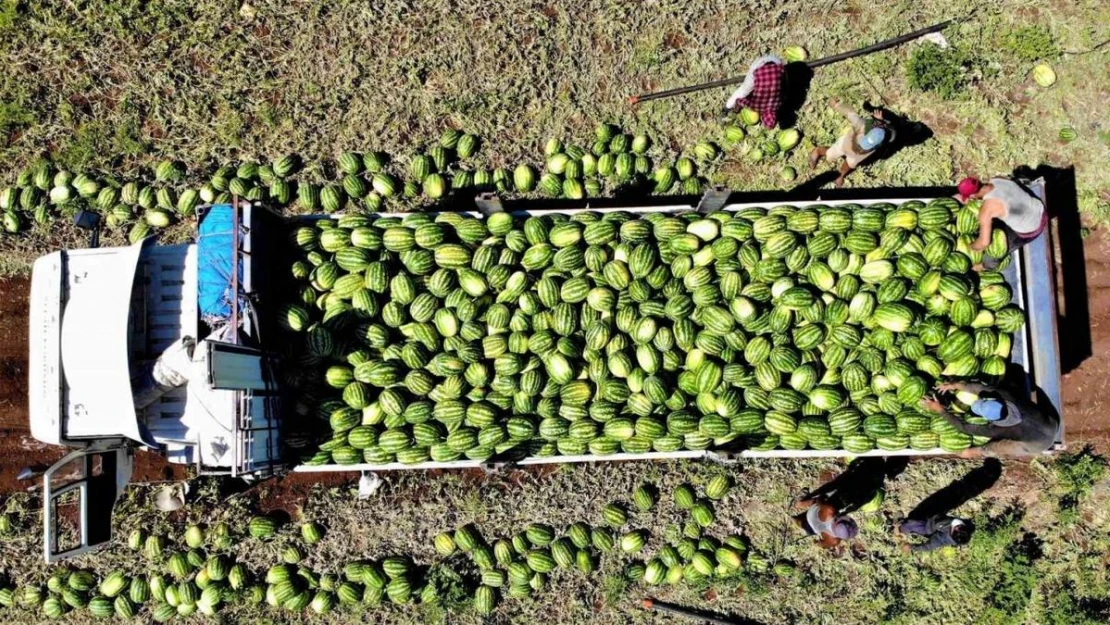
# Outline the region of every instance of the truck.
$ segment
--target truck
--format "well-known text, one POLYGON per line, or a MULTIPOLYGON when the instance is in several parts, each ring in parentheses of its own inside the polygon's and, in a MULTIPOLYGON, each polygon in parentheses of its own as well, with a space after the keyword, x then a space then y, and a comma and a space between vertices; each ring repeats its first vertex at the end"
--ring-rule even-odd
MULTIPOLYGON (((31 282, 29 404, 32 436, 43 442, 73 449, 43 474, 44 559, 51 563, 97 549, 110 541, 112 507, 131 479, 135 449, 144 448, 163 453, 170 462, 192 465, 197 475, 218 475, 255 480, 286 472, 336 472, 370 473, 400 470, 485 468, 599 461, 682 459, 730 462, 753 457, 801 458, 849 456, 844 450, 713 450, 515 458, 511 460, 338 465, 301 465, 282 439, 295 402, 282 387, 281 354, 275 316, 280 288, 269 272, 281 264, 289 230, 327 215, 283 215, 238 199, 231 203, 199 207, 196 240, 178 244, 157 244, 150 238, 122 247, 59 250, 35 261, 31 282)), ((1028 390, 1057 414, 1062 406, 1051 247, 1046 235, 1018 250, 1005 273, 1016 303, 1026 311, 1027 323, 1014 338, 1012 362, 1021 369, 1028 390)), ((740 201, 726 190, 712 189, 699 198, 681 198, 665 204, 637 204, 613 200, 547 209, 524 201, 509 205, 493 195, 479 196, 468 216, 504 211, 525 215, 560 212, 621 210, 629 213, 737 211, 771 202, 798 207, 856 205, 935 199, 893 190, 879 199, 846 196, 820 201, 740 201)), ((863 455, 940 455, 944 450, 905 450, 895 452, 876 450, 863 455)), ((1037 180, 1030 187, 1044 200, 1044 181, 1037 180)), ((1055 449, 1063 449, 1062 424, 1055 449)))

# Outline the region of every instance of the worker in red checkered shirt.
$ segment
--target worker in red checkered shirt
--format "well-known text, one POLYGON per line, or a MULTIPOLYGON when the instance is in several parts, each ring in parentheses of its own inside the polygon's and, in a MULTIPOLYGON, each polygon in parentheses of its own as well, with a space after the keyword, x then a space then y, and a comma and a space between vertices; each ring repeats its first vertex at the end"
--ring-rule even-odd
POLYGON ((760 114, 761 121, 767 129, 774 128, 778 123, 778 115, 783 99, 782 92, 785 80, 785 62, 782 58, 772 55, 764 55, 755 60, 750 67, 745 79, 738 89, 728 99, 724 113, 726 115, 743 107, 751 108, 760 114))

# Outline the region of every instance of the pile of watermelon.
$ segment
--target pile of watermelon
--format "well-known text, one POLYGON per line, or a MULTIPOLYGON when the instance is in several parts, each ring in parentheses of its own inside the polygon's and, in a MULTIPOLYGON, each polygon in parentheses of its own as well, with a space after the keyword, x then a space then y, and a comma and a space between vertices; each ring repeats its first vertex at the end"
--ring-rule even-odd
MULTIPOLYGON (((146 179, 121 180, 111 175, 69 172, 43 160, 23 170, 13 186, 0 189, 0 232, 13 234, 25 231, 30 223, 45 225, 83 209, 100 212, 110 229, 125 229, 133 243, 194 215, 199 204, 228 202, 233 195, 273 207, 326 213, 400 211, 417 209, 453 193, 471 196, 486 190, 516 196, 535 194, 579 200, 618 191, 625 194, 700 193, 707 180, 697 172, 710 173, 723 152, 716 142, 700 141, 678 156, 657 165, 648 154, 653 142, 647 135, 628 135, 612 124, 601 124, 589 149, 555 139, 547 141, 540 167, 525 163, 511 167, 482 168, 476 158, 482 141, 475 135, 447 129, 436 142, 402 162, 381 151, 341 153, 333 165, 307 168, 296 155, 282 155, 266 165, 250 161, 218 167, 200 186, 186 184, 187 180, 197 181, 180 162, 166 161, 157 165, 146 179), (322 170, 330 170, 330 182, 318 182, 322 170)), ((753 162, 775 155, 783 157, 801 140, 797 129, 765 133, 753 111, 745 110, 737 118, 744 124, 727 124, 723 130, 723 145, 753 162)), ((783 178, 793 180, 793 169, 785 167, 783 178)))
MULTIPOLYGON (((28 583, 17 588, 0 586, 0 607, 34 610, 53 620, 76 611, 85 611, 93 617, 131 619, 140 615, 144 606, 150 606, 150 617, 161 623, 173 617, 196 614, 216 615, 227 602, 250 598, 254 578, 244 564, 236 562, 230 552, 233 545, 230 527, 222 523, 205 532, 198 526, 191 526, 183 533, 181 549, 174 549, 162 535, 147 535, 143 530, 136 530, 129 535, 128 545, 151 563, 151 571, 138 572, 115 570, 102 574, 83 569, 58 569, 42 584, 28 583)), ((274 522, 266 520, 251 523, 261 527, 274 522)))
POLYGON ((483 616, 492 613, 503 598, 523 599, 546 587, 551 576, 595 574, 602 559, 618 560, 629 583, 701 585, 708 580, 767 574, 788 575, 794 570, 789 562, 772 562, 751 548, 746 537, 736 534, 719 538, 709 534, 716 521, 714 505, 725 497, 731 486, 731 479, 722 472, 705 483, 702 497, 691 484, 680 485, 673 493, 674 508, 685 517, 680 535, 659 546, 638 518, 659 504, 659 492, 652 484, 641 484, 631 496, 632 506, 619 501, 604 505, 596 525, 581 521, 570 523, 560 532, 548 524, 534 521, 517 533, 487 540, 472 524, 433 537, 437 559, 423 566, 407 555, 390 555, 377 560, 361 559, 344 563, 315 563, 308 555, 324 537, 323 527, 312 521, 300 526, 299 536, 290 536, 273 517, 257 516, 237 533, 224 522, 208 527, 188 525, 177 542, 137 529, 130 532, 127 545, 145 561, 144 566, 100 572, 86 569, 58 568, 44 582, 29 579, 17 586, 0 583, 0 609, 32 612, 53 619, 84 613, 96 618, 141 619, 160 623, 194 615, 216 616, 230 606, 268 606, 289 613, 328 613, 335 609, 360 610, 385 603, 438 605, 451 612, 472 609, 483 616), (252 569, 235 557, 238 550, 274 552, 281 560, 263 569, 252 569))
MULTIPOLYGON (((631 214, 626 212, 474 216, 455 213, 370 216, 354 214, 295 228, 291 233, 288 301, 277 314, 288 336, 286 382, 295 393, 304 433, 290 437, 307 464, 407 464, 563 455, 635 453, 714 449, 933 450, 957 452, 979 442, 919 406, 940 379, 1000 379, 1023 316, 1000 272, 972 270, 985 256, 968 248, 977 230, 977 207, 945 198, 923 203, 755 208, 734 211, 631 214)), ((985 255, 1005 259, 1008 251, 1003 233, 997 231, 985 255)))

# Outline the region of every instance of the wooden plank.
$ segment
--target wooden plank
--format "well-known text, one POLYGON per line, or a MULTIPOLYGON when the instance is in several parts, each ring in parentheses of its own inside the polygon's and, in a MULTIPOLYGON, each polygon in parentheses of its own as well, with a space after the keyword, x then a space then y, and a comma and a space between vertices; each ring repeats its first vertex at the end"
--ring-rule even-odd
POLYGON ((152 248, 151 256, 143 264, 143 272, 146 278, 143 322, 145 327, 141 337, 147 357, 155 357, 175 341, 184 336, 196 336, 195 265, 195 245, 152 248))

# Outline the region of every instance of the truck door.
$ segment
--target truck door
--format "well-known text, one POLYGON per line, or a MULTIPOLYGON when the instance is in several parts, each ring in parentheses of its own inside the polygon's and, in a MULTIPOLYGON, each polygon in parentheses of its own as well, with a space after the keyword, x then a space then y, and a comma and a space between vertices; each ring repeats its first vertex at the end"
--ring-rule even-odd
POLYGON ((74 451, 62 458, 44 473, 43 484, 44 558, 47 563, 53 563, 94 550, 109 542, 112 537, 111 521, 114 504, 131 478, 133 457, 131 449, 122 444, 91 447, 74 451))

